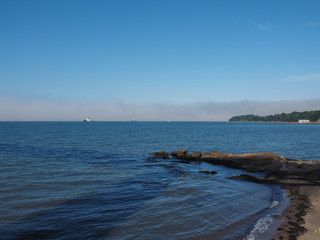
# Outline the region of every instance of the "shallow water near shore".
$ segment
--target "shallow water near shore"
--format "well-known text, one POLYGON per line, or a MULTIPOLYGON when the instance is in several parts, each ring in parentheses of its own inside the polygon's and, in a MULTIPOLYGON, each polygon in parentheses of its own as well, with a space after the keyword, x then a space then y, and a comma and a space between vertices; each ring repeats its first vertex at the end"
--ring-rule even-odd
POLYGON ((154 159, 151 153, 163 150, 170 151, 186 148, 190 151, 218 151, 236 154, 248 152, 272 152, 294 159, 319 160, 320 125, 309 125, 262 123, 169 122, 0 122, 0 158, 1 162, 0 175, 0 239, 249 239, 268 239, 278 220, 273 216, 279 214, 288 202, 280 188, 227 179, 230 176, 242 174, 244 171, 211 165, 207 163, 187 162, 170 159, 154 159), (216 175, 206 174, 199 171, 217 171, 216 175))

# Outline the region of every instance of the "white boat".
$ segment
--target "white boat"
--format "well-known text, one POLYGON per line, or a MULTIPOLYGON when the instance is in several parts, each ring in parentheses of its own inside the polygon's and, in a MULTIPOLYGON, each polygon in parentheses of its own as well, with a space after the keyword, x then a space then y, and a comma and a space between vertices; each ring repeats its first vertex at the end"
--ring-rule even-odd
POLYGON ((87 122, 91 122, 93 121, 89 118, 91 117, 88 117, 82 121, 87 122))

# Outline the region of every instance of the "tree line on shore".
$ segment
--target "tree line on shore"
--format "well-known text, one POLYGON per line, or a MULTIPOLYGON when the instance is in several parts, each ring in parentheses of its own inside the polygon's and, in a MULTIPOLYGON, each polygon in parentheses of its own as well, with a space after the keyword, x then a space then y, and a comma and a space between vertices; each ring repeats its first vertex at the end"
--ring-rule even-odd
POLYGON ((302 119, 305 119, 310 121, 311 122, 316 122, 320 120, 320 110, 315 110, 317 111, 309 111, 299 112, 285 113, 270 115, 264 116, 260 116, 251 114, 247 115, 234 116, 229 119, 229 121, 258 121, 279 122, 297 122, 302 119))

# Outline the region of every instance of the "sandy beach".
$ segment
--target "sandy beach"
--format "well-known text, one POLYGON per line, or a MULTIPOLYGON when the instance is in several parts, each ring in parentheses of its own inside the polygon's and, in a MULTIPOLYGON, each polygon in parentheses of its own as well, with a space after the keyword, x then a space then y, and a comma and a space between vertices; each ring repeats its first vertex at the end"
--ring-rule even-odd
POLYGON ((290 204, 285 210, 280 217, 284 221, 281 225, 277 230, 272 240, 320 240, 320 186, 318 180, 278 179, 270 179, 269 183, 279 184, 287 193, 287 195, 290 199, 290 204))
POLYGON ((307 231, 298 238, 300 240, 316 240, 320 239, 320 187, 318 186, 311 186, 309 187, 302 187, 300 191, 304 195, 308 197, 310 202, 309 210, 308 210, 306 215, 304 218, 305 222, 303 226, 306 230, 307 231))

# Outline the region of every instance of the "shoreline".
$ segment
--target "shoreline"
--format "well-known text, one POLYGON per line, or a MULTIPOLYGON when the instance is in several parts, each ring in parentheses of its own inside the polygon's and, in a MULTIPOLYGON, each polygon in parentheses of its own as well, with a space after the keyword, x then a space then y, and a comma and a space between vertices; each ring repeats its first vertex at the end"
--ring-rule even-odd
POLYGON ((229 177, 231 179, 235 179, 258 183, 259 184, 270 185, 274 185, 278 186, 286 192, 286 195, 290 200, 289 204, 277 218, 283 220, 282 222, 273 234, 270 240, 320 240, 320 227, 319 223, 320 219, 320 192, 319 183, 313 180, 291 179, 282 179, 274 176, 260 177, 245 174, 245 175, 229 177))
MULTIPOLYGON (((276 185, 285 191, 287 196, 290 200, 289 204, 279 216, 274 216, 283 221, 273 234, 270 240, 320 240, 320 161, 315 161, 286 159, 284 156, 272 153, 247 153, 236 155, 219 152, 211 152, 207 153, 195 152, 188 154, 188 150, 182 149, 171 153, 171 156, 176 159, 180 159, 188 161, 202 161, 210 163, 214 165, 223 165, 230 168, 235 168, 245 170, 248 172, 263 172, 267 174, 265 177, 259 177, 247 174, 236 176, 230 176, 229 179, 236 179, 268 185, 276 185)), ((169 153, 164 151, 155 153, 154 157, 169 158, 169 153)))
MULTIPOLYGON (((279 216, 283 221, 280 225, 276 230, 271 240, 303 240, 302 236, 310 231, 309 227, 310 223, 305 220, 306 215, 310 214, 311 203, 310 199, 313 194, 311 189, 318 186, 311 185, 309 186, 306 182, 298 180, 289 180, 284 183, 280 182, 279 187, 286 191, 286 196, 290 199, 289 204, 279 216), (310 194, 305 194, 308 192, 310 194)), ((314 239, 319 239, 319 235, 314 239)), ((306 238, 310 240, 312 239, 306 238)))
POLYGON ((276 240, 286 239, 309 240, 316 240, 320 239, 320 224, 319 226, 320 218, 320 192, 319 183, 306 182, 302 181, 300 184, 296 182, 296 186, 283 187, 288 191, 290 200, 290 204, 284 211, 282 214, 282 217, 285 221, 277 230, 273 239, 276 240))
POLYGON ((320 183, 318 180, 298 179, 280 179, 274 176, 260 177, 245 174, 245 175, 229 177, 231 179, 235 179, 258 183, 258 184, 278 186, 286 192, 286 195, 289 199, 289 205, 284 209, 280 215, 276 217, 282 220, 282 222, 272 235, 271 240, 320 240, 320 183))
POLYGON ((293 122, 277 121, 229 121, 227 122, 234 123, 274 123, 289 124, 307 125, 320 124, 320 122, 311 122, 305 123, 293 122))

